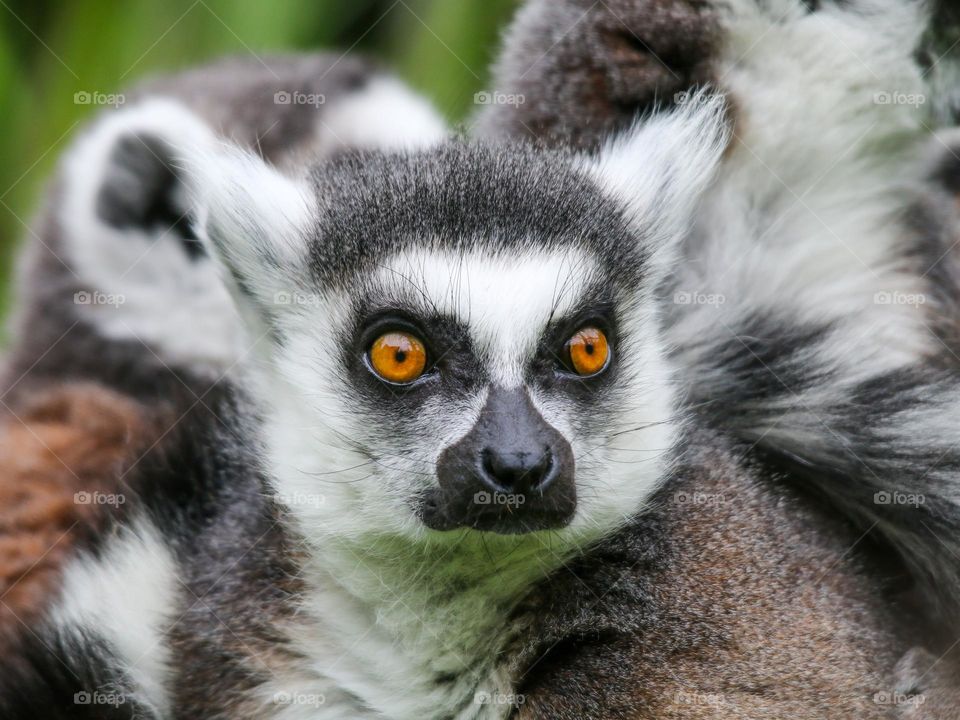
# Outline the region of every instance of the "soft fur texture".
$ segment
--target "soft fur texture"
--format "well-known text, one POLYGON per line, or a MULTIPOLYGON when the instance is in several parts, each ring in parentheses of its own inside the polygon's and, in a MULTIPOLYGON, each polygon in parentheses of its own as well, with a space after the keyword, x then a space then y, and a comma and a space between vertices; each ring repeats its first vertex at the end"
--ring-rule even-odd
POLYGON ((22 302, 13 323, 19 341, 8 361, 3 386, 9 393, 8 404, 43 382, 67 378, 98 381, 138 396, 161 397, 182 385, 177 378, 188 374, 214 382, 251 351, 252 340, 244 337, 234 307, 217 279, 216 269, 197 244, 182 177, 172 153, 174 144, 200 150, 225 142, 257 152, 266 160, 296 174, 305 157, 332 157, 370 142, 375 119, 383 115, 369 110, 379 97, 396 106, 395 118, 406 117, 410 144, 437 142, 445 133, 441 118, 422 100, 372 64, 355 58, 318 55, 306 57, 229 58, 176 76, 155 78, 130 92, 122 109, 99 116, 68 151, 36 222, 18 274, 22 302), (349 121, 356 134, 331 129, 327 120, 357 112, 366 102, 371 117, 366 126, 349 121))
MULTIPOLYGON (((674 358, 685 374, 689 403, 715 424, 762 448, 794 472, 795 479, 829 498, 864 527, 885 536, 923 581, 945 619, 954 623, 960 579, 956 538, 960 537, 960 507, 956 494, 955 410, 941 399, 956 392, 956 294, 955 207, 938 199, 951 156, 943 140, 927 140, 944 119, 942 82, 957 63, 946 40, 952 26, 938 19, 927 34, 924 5, 884 0, 809 5, 787 0, 772 3, 720 2, 708 12, 722 32, 696 61, 703 79, 731 100, 736 136, 719 179, 701 207, 676 277, 663 289, 674 358), (930 42, 941 48, 934 68, 915 63, 915 52, 932 52, 930 42), (920 496, 926 503, 899 503, 895 498, 920 496)), ((580 47, 548 52, 546 64, 526 62, 551 44, 538 25, 548 13, 573 13, 580 3, 570 1, 538 11, 536 2, 524 8, 511 32, 494 86, 503 92, 530 93, 525 104, 487 108, 478 120, 482 132, 535 136, 546 143, 599 146, 607 128, 594 120, 584 79, 598 71, 579 68, 565 88, 584 88, 573 99, 535 81, 571 64, 580 47)), ((590 38, 618 18, 640 46, 670 43, 653 12, 631 24, 636 2, 608 2, 584 12, 579 28, 590 38)), ((646 100, 673 86, 631 72, 636 59, 611 38, 590 62, 608 77, 631 77, 630 98, 649 113, 659 107, 646 100)), ((696 103, 703 97, 687 86, 669 102, 696 103)))
POLYGON ((60 585, 60 569, 73 546, 102 531, 104 516, 124 500, 118 478, 131 467, 138 451, 137 443, 148 434, 143 426, 142 408, 115 393, 94 387, 78 385, 52 389, 36 396, 16 414, 7 410, 3 415, 0 437, 0 456, 3 460, 3 473, 0 485, 0 615, 3 632, 23 631, 21 623, 32 623, 40 616, 60 585))
MULTIPOLYGON (((913 55, 928 19, 917 5, 889 0, 696 4, 610 2, 584 9, 571 2, 530 2, 509 34, 498 88, 529 91, 531 103, 480 117, 484 142, 440 141, 441 125, 389 80, 339 106, 363 152, 332 154, 313 123, 261 102, 290 85, 311 93, 318 59, 275 60, 280 78, 253 72, 238 83, 231 63, 155 84, 146 92, 188 98, 175 113, 191 137, 161 139, 161 177, 147 193, 194 218, 151 237, 78 227, 91 242, 153 241, 187 271, 218 268, 234 300, 222 317, 256 352, 235 367, 236 354, 185 356, 161 327, 138 354, 94 314, 80 318, 89 344, 111 350, 96 377, 179 417, 138 460, 129 503, 71 564, 58 605, 19 640, 18 660, 0 680, 0 707, 5 717, 439 718, 924 717, 949 707, 956 661, 937 633, 955 609, 956 465, 951 457, 956 370, 948 352, 955 323, 950 255, 950 166, 924 158, 927 113, 875 96, 927 88, 913 55), (421 517, 436 497, 437 455, 471 429, 492 391, 515 390, 573 446, 576 466, 577 511, 566 528, 518 535, 428 530, 421 517), (391 387, 373 377, 364 354, 385 317, 413 328, 430 343, 431 371, 410 387, 391 387), (579 381, 557 369, 565 338, 586 322, 605 327, 616 358, 607 373, 579 381), (636 51, 645 37, 676 54, 688 71, 668 79, 636 51), (521 130, 589 154, 489 141, 521 130), (668 113, 638 118, 665 84, 679 93, 668 113), (941 626, 912 590, 940 593, 941 626), (270 120, 288 124, 284 141, 259 142, 270 120), (71 701, 78 691, 124 699, 123 703, 71 701), (376 120, 396 107, 403 120, 387 132, 376 120), (158 363, 175 369, 155 383, 145 376, 158 363), (136 383, 118 371, 120 358, 138 372, 136 383), (703 77, 715 87, 699 93, 690 86, 703 77), (597 90, 597 74, 621 86, 597 90)), ((68 372, 25 341, 16 362, 36 361, 18 394, 68 372)), ((89 139, 154 115, 134 112, 96 126, 77 152, 112 146, 89 139)), ((48 218, 40 236, 79 248, 82 242, 48 218)), ((142 157, 121 166, 138 178, 157 164, 142 157)), ((30 301, 47 296, 40 264, 30 301)), ((124 192, 109 207, 131 210, 124 192)))

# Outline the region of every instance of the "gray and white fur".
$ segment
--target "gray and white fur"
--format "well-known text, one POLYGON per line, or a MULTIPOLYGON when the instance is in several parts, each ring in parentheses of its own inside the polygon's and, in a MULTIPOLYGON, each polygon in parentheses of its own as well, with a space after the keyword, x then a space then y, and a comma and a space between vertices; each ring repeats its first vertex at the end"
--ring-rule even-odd
POLYGON ((654 117, 672 105, 695 101, 697 83, 729 98, 736 135, 717 180, 700 207, 676 274, 661 290, 668 318, 666 333, 690 406, 714 425, 750 443, 802 484, 848 513, 864 530, 884 537, 914 571, 947 623, 955 624, 960 585, 957 427, 958 339, 955 154, 951 140, 957 59, 955 11, 949 5, 882 1, 805 3, 783 2, 666 3, 529 3, 518 16, 493 83, 501 93, 527 92, 523 105, 486 107, 476 121, 483 136, 511 135, 549 144, 601 147, 608 127, 626 126, 613 112, 605 112, 609 126, 596 123, 585 77, 600 77, 622 88, 619 104, 654 117), (544 53, 552 40, 541 31, 544 16, 575 22, 599 49, 566 86, 565 96, 551 83, 585 45, 564 37, 557 52, 544 53), (673 44, 698 38, 699 55, 684 54, 683 74, 671 61, 673 44), (660 80, 634 71, 637 62, 662 69, 660 80), (616 37, 633 39, 630 53, 604 29, 616 27, 616 37))
MULTIPOLYGON (((876 103, 876 92, 921 92, 927 87, 912 55, 928 20, 913 4, 876 0, 810 7, 786 0, 760 6, 741 0, 710 9, 719 27, 680 54, 708 70, 714 91, 687 92, 670 112, 600 123, 610 140, 587 142, 595 117, 576 130, 580 152, 509 143, 441 140, 442 125, 418 118, 398 137, 374 128, 386 147, 326 157, 323 139, 261 158, 253 138, 226 143, 213 108, 151 99, 116 115, 157 134, 154 116, 180 123, 162 164, 178 177, 177 207, 192 215, 204 258, 224 276, 223 318, 259 347, 216 394, 216 422, 187 424, 145 460, 136 480, 139 497, 118 514, 115 531, 67 570, 63 598, 0 693, 0 705, 9 717, 82 717, 68 693, 115 690, 143 717, 334 718, 656 717, 666 700, 639 692, 644 670, 683 658, 669 643, 718 652, 732 644, 732 628, 713 617, 700 623, 664 600, 708 515, 676 511, 674 490, 727 489, 744 505, 725 509, 727 526, 757 531, 742 553, 766 590, 790 608, 792 581, 821 554, 830 560, 825 577, 806 578, 800 609, 844 628, 831 636, 844 698, 828 705, 837 717, 897 717, 901 710, 862 700, 912 641, 910 629, 891 629, 890 566, 844 558, 852 538, 835 511, 875 525, 950 604, 956 568, 934 540, 956 543, 955 475, 948 456, 955 368, 939 349, 949 342, 949 307, 892 302, 893 296, 953 298, 927 274, 910 231, 921 217, 940 229, 942 208, 928 198, 937 181, 923 158, 926 118, 907 105, 876 103), (478 510, 463 499, 483 490, 483 477, 448 466, 448 452, 493 426, 500 437, 545 430, 566 486, 529 495, 527 507, 478 510), (399 326, 427 340, 430 370, 408 387, 386 385, 370 371, 366 349, 378 332, 399 326), (574 379, 561 363, 565 340, 583 324, 601 326, 613 343, 613 362, 596 378, 574 379), (607 682, 592 689, 589 673, 563 688, 573 657, 607 682), (878 492, 923 493, 924 504, 877 503, 878 492), (617 608, 576 600, 582 586, 617 598, 617 608), (787 488, 810 486, 829 498, 828 510, 787 488), (602 627, 607 643, 591 642, 592 625, 602 627), (868 662, 850 641, 855 636, 870 649, 868 662), (644 644, 660 628, 663 645, 644 644), (63 669, 43 654, 52 647, 63 669)), ((230 368, 237 355, 186 351, 161 324, 145 341, 159 357, 201 368, 230 368)), ((567 31, 543 3, 522 9, 501 72, 524 47, 526 22, 540 44, 567 31)), ((828 712, 814 704, 751 705, 741 697, 743 717, 828 712)), ((88 265, 97 253, 83 250, 78 265, 108 293, 115 279, 88 265)), ((85 317, 106 339, 126 341, 120 322, 85 317)), ((149 328, 152 309, 139 305, 129 328, 149 328)), ((757 627, 776 627, 772 613, 757 613, 757 627)), ((261 100, 284 88, 265 78, 261 100)), ((115 242, 102 227, 88 237, 115 242)), ((733 538, 706 533, 720 548, 733 538)))
POLYGON ((303 57, 228 58, 207 67, 145 82, 129 93, 120 109, 99 114, 64 156, 32 231, 19 271, 19 306, 13 332, 20 339, 6 365, 4 388, 12 400, 32 384, 87 379, 151 398, 180 387, 179 381, 157 383, 157 376, 188 375, 201 378, 203 390, 250 352, 253 339, 246 337, 214 266, 196 238, 181 171, 172 155, 176 144, 215 145, 226 142, 252 150, 270 162, 292 171, 303 154, 326 157, 370 145, 401 147, 408 142, 435 142, 447 133, 442 119, 427 103, 370 62, 331 54, 303 57), (384 105, 399 108, 396 115, 387 119, 378 109, 384 105))

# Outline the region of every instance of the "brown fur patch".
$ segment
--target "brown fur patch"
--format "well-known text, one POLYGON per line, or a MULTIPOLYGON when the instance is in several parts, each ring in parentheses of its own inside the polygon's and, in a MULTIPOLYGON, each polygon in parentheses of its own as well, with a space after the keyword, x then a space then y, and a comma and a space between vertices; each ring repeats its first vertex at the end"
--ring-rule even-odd
POLYGON ((141 408, 131 401, 106 389, 90 385, 72 385, 46 391, 0 416, 0 608, 0 632, 6 632, 36 617, 55 589, 64 560, 78 539, 97 531, 104 516, 113 506, 88 501, 97 493, 122 497, 121 475, 136 456, 135 449, 143 444, 145 425, 141 408))
POLYGON ((494 69, 493 89, 523 96, 523 103, 486 106, 478 118, 479 133, 499 137, 533 137, 550 144, 589 148, 611 133, 629 126, 637 117, 652 110, 684 102, 691 87, 711 82, 720 39, 715 7, 699 0, 609 0, 599 3, 588 0, 533 0, 524 8, 506 34, 504 49, 494 69))
POLYGON ((628 718, 632 720, 703 720, 714 718, 817 720, 865 720, 895 717, 893 708, 875 700, 876 694, 895 691, 894 665, 907 646, 897 629, 907 622, 859 551, 870 541, 831 519, 810 502, 780 489, 763 471, 738 468, 729 455, 717 452, 703 457, 660 495, 660 506, 633 530, 614 539, 626 549, 609 546, 571 568, 578 578, 566 584, 560 576, 536 602, 537 635, 549 638, 547 651, 539 653, 517 690, 527 698, 517 717, 523 720, 548 719, 628 718))

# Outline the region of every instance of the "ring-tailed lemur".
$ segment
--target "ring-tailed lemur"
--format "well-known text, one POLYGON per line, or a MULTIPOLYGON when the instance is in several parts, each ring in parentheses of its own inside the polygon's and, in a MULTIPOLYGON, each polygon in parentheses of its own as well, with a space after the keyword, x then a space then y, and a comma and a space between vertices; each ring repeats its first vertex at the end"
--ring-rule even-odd
MULTIPOLYGON (((272 168, 250 153, 207 141, 204 129, 172 154, 193 189, 200 239, 216 253, 263 354, 249 393, 224 405, 223 424, 192 426, 172 452, 147 454, 136 478, 141 496, 124 509, 97 554, 68 570, 63 602, 9 675, 1 697, 7 713, 236 717, 504 717, 517 705, 526 717, 694 717, 699 703, 734 702, 740 716, 885 717, 896 711, 861 695, 896 657, 891 618, 870 575, 844 562, 844 533, 799 499, 777 490, 768 468, 740 456, 748 449, 683 415, 684 403, 672 390, 671 365, 697 369, 692 342, 667 357, 672 328, 696 323, 698 312, 662 327, 654 294, 673 272, 698 195, 725 149, 728 157, 705 207, 743 172, 727 147, 724 103, 696 92, 680 112, 648 121, 592 157, 452 142, 418 153, 367 153, 316 163, 307 178, 272 168), (809 638, 858 628, 861 654, 843 642, 815 646, 840 656, 836 676, 804 668, 830 692, 847 692, 797 709, 796 697, 758 694, 742 684, 749 671, 717 679, 716 694, 694 690, 694 701, 642 688, 636 670, 711 650, 704 663, 735 659, 755 673, 772 667, 750 664, 730 646, 750 641, 700 608, 701 624, 670 601, 697 603, 697 572, 709 598, 775 604, 752 616, 773 632, 777 618, 818 621, 809 638), (714 546, 727 571, 739 557, 763 575, 730 593, 706 566, 686 566, 699 542, 714 546), (729 526, 706 529, 712 516, 657 487, 721 499, 728 487, 745 507, 724 509, 729 526), (736 517, 749 518, 758 538, 736 545, 736 517), (795 582, 810 570, 819 550, 829 562, 823 576, 795 582), (570 658, 584 660, 576 685, 566 683, 570 658), (755 521, 791 509, 774 528, 755 521), (52 647, 64 666, 43 655, 52 647), (72 689, 81 705, 65 705, 72 689)), ((832 18, 862 53, 879 63, 887 46, 855 9, 832 18)), ((901 165, 854 153, 843 179, 860 181, 901 165)), ((746 13, 742 27, 803 35, 804 17, 773 24, 766 15, 746 13)), ((737 112, 737 136, 757 139, 761 160, 779 156, 762 143, 764 128, 746 130, 737 112)), ((883 316, 911 338, 913 315, 898 311, 883 316)), ((853 317, 865 315, 859 284, 850 291, 853 317)), ((892 271, 891 281, 912 289, 916 274, 892 271)), ((797 334, 781 353, 820 337, 797 334)), ((850 220, 852 230, 875 226, 874 216, 850 220)), ((708 247, 724 240, 699 231, 692 236, 708 247)), ((750 408, 730 392, 729 415, 750 408)), ((890 363, 881 346, 864 345, 868 355, 890 363)), ((754 348, 719 368, 736 371, 754 348)), ((715 414, 705 421, 730 431, 715 414)))

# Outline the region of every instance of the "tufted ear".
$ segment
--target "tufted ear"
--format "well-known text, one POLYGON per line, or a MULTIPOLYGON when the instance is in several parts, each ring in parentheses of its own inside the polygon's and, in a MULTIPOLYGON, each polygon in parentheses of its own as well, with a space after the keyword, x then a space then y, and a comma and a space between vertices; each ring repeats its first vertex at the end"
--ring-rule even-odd
POLYGON ((307 272, 308 236, 315 219, 316 204, 305 181, 287 176, 257 156, 235 146, 222 143, 214 148, 191 146, 178 149, 179 164, 184 171, 198 239, 219 265, 243 315, 250 321, 251 311, 258 319, 254 324, 277 330, 273 322, 278 305, 290 305, 283 299, 298 291, 298 282, 307 272))
POLYGON ((189 143, 197 148, 214 144, 214 134, 197 115, 174 99, 150 98, 135 105, 106 113, 79 139, 66 158, 62 191, 64 208, 72 243, 83 248, 84 253, 109 261, 109 256, 129 254, 136 260, 144 251, 136 244, 137 240, 179 242, 188 256, 195 257, 199 248, 192 233, 183 178, 175 166, 173 143, 189 143))
POLYGON ((715 176, 731 135, 726 115, 726 102, 722 96, 704 90, 692 96, 684 108, 636 122, 633 129, 612 138, 604 144, 598 154, 584 161, 587 169, 606 192, 621 204, 629 220, 650 246, 655 262, 665 265, 672 263, 681 241, 691 226, 697 205, 715 176))

